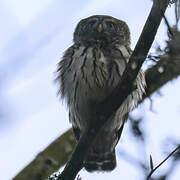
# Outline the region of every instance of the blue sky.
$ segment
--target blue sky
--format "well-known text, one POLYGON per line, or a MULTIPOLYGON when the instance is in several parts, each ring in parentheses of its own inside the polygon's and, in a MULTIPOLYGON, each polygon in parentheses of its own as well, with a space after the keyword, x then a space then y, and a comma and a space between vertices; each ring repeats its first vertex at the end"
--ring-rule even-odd
MULTIPOLYGON (((79 20, 90 15, 97 14, 107 14, 125 20, 129 26, 131 31, 132 47, 133 48, 139 36, 152 4, 151 1, 145 0, 132 1, 128 0, 96 0, 79 1, 51 0, 26 1, 20 0, 1 0, 0 5, 0 19, 2 27, 0 30, 0 71, 1 79, 0 79, 2 116, 0 123, 0 140, 1 144, 0 153, 0 171, 5 173, 2 180, 9 180, 31 161, 35 156, 57 137, 71 126, 68 121, 68 115, 67 108, 59 100, 56 96, 57 88, 53 82, 56 66, 66 48, 72 44, 72 37, 75 26, 79 20)), ((149 142, 147 150, 147 160, 151 153, 156 164, 163 158, 161 141, 167 137, 173 136, 178 140, 180 137, 178 126, 180 117, 180 106, 179 97, 180 81, 177 79, 162 88, 163 98, 156 95, 153 96, 155 113, 149 112, 149 101, 139 107, 146 119, 144 126, 152 133, 148 133, 149 142)), ((113 177, 114 180, 124 176, 129 180, 141 179, 142 178, 137 170, 122 159, 118 161, 118 167, 112 173, 98 174, 100 173, 89 174, 83 170, 80 174, 85 180, 102 178, 106 180, 113 177)), ((122 148, 138 157, 139 153, 132 143, 135 139, 127 133, 128 127, 127 123, 121 140, 118 146, 118 149, 122 148)), ((160 44, 164 46, 166 38, 166 29, 163 21, 156 37, 153 48, 160 44)), ((167 15, 173 25, 172 17, 172 13, 169 6, 167 15)), ((174 180, 178 176, 178 172, 176 172, 170 180, 174 180)), ((173 147, 169 147, 170 152, 173 147)), ((166 168, 166 163, 162 168, 166 168)))

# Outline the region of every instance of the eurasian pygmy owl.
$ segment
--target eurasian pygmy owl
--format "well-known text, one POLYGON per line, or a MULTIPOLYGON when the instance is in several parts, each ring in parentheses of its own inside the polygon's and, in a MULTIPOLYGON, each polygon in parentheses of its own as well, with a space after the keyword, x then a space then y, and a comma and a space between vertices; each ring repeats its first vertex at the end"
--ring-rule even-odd
MULTIPOLYGON (((97 107, 105 98, 109 96, 120 81, 127 64, 132 51, 130 48, 130 34, 129 29, 126 23, 110 16, 100 15, 95 15, 81 20, 78 24, 74 32, 73 45, 66 50, 62 59, 58 64, 57 77, 60 87, 59 91, 61 95, 67 102, 69 109, 69 119, 72 125, 77 141, 81 137, 83 133, 95 126, 97 120, 93 119, 94 114, 97 107)), ((141 99, 144 92, 145 82, 144 74, 140 71, 136 79, 137 89, 132 92, 119 108, 116 113, 113 114, 96 138, 92 146, 89 150, 86 158, 84 164, 85 169, 89 171, 110 171, 114 169, 116 165, 115 147, 120 137, 124 123, 127 118, 127 114, 136 106, 138 101, 141 99)))

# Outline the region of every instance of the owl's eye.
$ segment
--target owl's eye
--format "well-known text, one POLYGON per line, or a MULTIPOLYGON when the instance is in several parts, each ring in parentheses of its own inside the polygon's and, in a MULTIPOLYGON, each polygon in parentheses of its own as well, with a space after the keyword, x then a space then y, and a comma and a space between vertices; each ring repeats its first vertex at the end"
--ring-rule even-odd
POLYGON ((88 22, 88 26, 91 27, 96 23, 96 20, 92 20, 88 22))
POLYGON ((116 28, 116 24, 112 22, 106 22, 107 28, 110 29, 115 30, 116 28))

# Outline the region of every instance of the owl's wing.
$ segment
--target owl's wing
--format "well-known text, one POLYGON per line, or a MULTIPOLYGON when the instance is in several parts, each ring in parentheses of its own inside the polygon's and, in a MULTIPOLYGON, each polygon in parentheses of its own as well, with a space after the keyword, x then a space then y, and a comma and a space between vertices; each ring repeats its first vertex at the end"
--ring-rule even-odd
POLYGON ((80 127, 79 122, 79 117, 77 112, 76 101, 77 92, 78 82, 78 75, 81 70, 81 68, 83 65, 85 57, 84 53, 86 49, 87 48, 79 46, 75 44, 66 50, 62 59, 59 63, 58 66, 56 82, 57 80, 59 83, 59 93, 63 99, 65 99, 66 102, 69 108, 69 119, 73 126, 75 130, 74 131, 76 135, 76 138, 79 139, 79 130, 76 130, 76 127, 80 127))
POLYGON ((66 90, 71 87, 68 87, 67 83, 72 81, 72 77, 69 76, 73 76, 73 73, 69 73, 67 72, 71 71, 70 66, 73 60, 74 48, 74 46, 72 46, 66 50, 63 57, 62 56, 62 60, 58 63, 57 75, 56 80, 59 84, 59 90, 58 94, 60 94, 62 98, 66 98, 67 94, 66 93, 67 91, 66 90), (68 79, 67 77, 68 75, 68 79))

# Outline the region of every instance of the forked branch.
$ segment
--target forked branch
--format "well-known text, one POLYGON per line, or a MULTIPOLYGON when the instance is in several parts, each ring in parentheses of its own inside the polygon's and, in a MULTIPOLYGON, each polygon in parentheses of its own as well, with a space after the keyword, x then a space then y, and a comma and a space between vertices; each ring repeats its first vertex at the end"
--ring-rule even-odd
POLYGON ((152 169, 148 175, 146 180, 150 180, 151 177, 154 172, 164 163, 178 150, 180 149, 180 145, 176 147, 167 157, 154 168, 152 168, 152 169))

